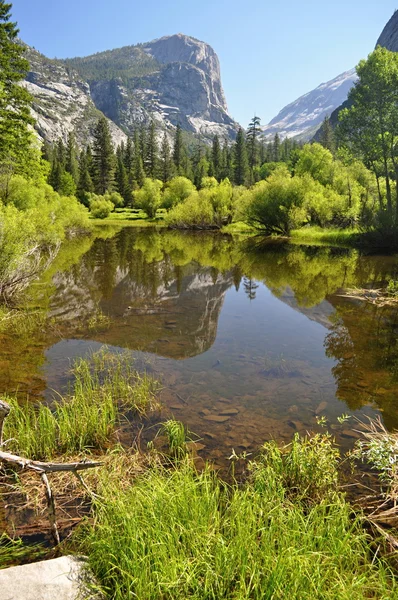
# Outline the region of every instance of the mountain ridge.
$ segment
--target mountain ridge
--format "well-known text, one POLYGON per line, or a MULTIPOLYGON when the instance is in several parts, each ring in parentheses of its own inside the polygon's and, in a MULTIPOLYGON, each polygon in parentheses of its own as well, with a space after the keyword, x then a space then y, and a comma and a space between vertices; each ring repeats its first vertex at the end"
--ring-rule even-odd
POLYGON ((51 60, 27 46, 27 57, 32 66, 24 84, 33 95, 33 114, 37 121, 37 129, 41 138, 51 142, 60 137, 66 138, 70 130, 76 130, 79 145, 91 140, 95 123, 101 113, 109 119, 115 145, 130 135, 138 125, 154 120, 160 130, 172 133, 177 124, 190 133, 209 139, 215 134, 233 140, 239 126, 229 115, 221 80, 220 64, 216 53, 210 45, 185 34, 174 34, 143 43, 100 52, 84 57, 51 60))

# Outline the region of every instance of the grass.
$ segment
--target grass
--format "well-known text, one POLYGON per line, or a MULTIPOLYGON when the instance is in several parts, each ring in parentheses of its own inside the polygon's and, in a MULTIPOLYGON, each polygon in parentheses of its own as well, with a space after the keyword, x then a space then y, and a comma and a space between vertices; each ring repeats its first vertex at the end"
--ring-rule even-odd
POLYGON ((98 489, 102 500, 95 500, 93 521, 81 527, 76 533, 75 544, 88 555, 90 565, 108 597, 117 600, 128 598, 144 598, 148 600, 211 599, 335 600, 397 597, 398 588, 385 562, 369 552, 369 539, 362 526, 361 514, 354 517, 352 508, 336 489, 337 453, 329 436, 317 436, 313 441, 296 437, 289 447, 280 450, 274 443, 265 444, 258 459, 250 464, 251 477, 244 486, 224 484, 209 468, 198 474, 187 456, 170 469, 156 466, 139 475, 133 485, 122 486, 103 469, 98 489))
POLYGON ((221 232, 224 233, 228 233, 232 234, 236 233, 253 234, 258 234, 258 231, 253 227, 244 222, 240 221, 241 222, 234 222, 229 224, 222 227, 221 232))
POLYGON ((5 423, 4 435, 9 441, 6 447, 10 450, 36 460, 47 460, 59 454, 71 455, 90 450, 101 450, 107 447, 114 437, 116 429, 128 412, 143 414, 159 406, 155 397, 158 389, 158 383, 146 374, 137 372, 128 354, 112 354, 103 349, 88 359, 79 359, 73 366, 74 384, 69 395, 56 401, 51 408, 43 404, 35 405, 28 402, 22 405, 15 398, 4 398, 13 407, 5 423))
POLYGON ((49 551, 39 544, 31 545, 25 545, 20 538, 13 539, 4 533, 0 537, 0 569, 19 564, 27 560, 31 561, 35 559, 40 559, 49 551))
POLYGON ((159 209, 155 219, 149 219, 146 213, 142 209, 120 208, 116 208, 106 219, 92 219, 91 222, 96 225, 112 225, 127 226, 146 227, 151 226, 164 227, 166 226, 163 220, 165 209, 159 209))
POLYGON ((291 231, 291 239, 293 242, 304 243, 321 243, 337 245, 344 245, 348 246, 357 245, 361 239, 363 235, 358 229, 341 229, 323 228, 313 226, 291 231))

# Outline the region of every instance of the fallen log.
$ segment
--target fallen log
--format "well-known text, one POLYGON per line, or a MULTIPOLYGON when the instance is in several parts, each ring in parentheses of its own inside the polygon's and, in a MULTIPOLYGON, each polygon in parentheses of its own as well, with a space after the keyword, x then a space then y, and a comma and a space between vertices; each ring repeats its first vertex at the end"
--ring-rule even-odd
POLYGON ((101 462, 83 460, 78 462, 64 463, 43 462, 26 458, 1 450, 4 445, 2 437, 3 433, 4 421, 12 409, 5 401, 0 399, 0 462, 16 465, 23 469, 30 470, 40 474, 45 490, 47 501, 48 513, 52 534, 56 545, 60 544, 60 538, 56 518, 56 510, 55 499, 47 475, 48 473, 63 472, 70 472, 75 475, 83 487, 90 493, 91 493, 80 474, 81 471, 102 466, 101 462))

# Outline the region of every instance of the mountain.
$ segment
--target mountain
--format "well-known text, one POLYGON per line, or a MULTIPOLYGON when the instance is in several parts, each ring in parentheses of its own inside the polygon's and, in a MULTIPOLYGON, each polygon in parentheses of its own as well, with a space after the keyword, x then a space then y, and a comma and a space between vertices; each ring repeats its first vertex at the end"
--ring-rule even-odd
POLYGON ((32 65, 25 84, 34 97, 33 112, 38 122, 37 129, 41 138, 51 141, 61 136, 66 137, 68 131, 75 129, 80 144, 91 138, 93 125, 101 112, 111 121, 114 140, 120 142, 126 134, 131 134, 137 125, 154 119, 160 129, 171 132, 178 123, 186 131, 209 138, 215 134, 231 139, 235 136, 238 126, 229 115, 221 81, 219 60, 215 52, 208 44, 182 34, 176 34, 142 44, 101 52, 90 56, 59 60, 50 60, 31 48, 27 48, 27 57, 32 65))
POLYGON ((391 18, 386 25, 381 34, 376 44, 384 47, 391 51, 398 52, 398 11, 396 10, 391 18))
MULTIPOLYGON (((48 59, 33 48, 26 46, 25 55, 30 64, 30 70, 23 84, 33 96, 32 114, 36 121, 36 130, 40 139, 53 142, 62 137, 66 139, 68 132, 75 131, 78 143, 81 145, 92 139, 95 126, 102 113, 97 109, 91 97, 89 85, 76 73, 57 61, 48 59)), ((113 141, 116 146, 126 139, 126 134, 110 120, 109 122, 113 141)))
MULTIPOLYGON (((266 137, 270 137, 277 133, 283 137, 295 137, 304 141, 310 140, 316 133, 325 117, 331 116, 332 125, 338 122, 338 114, 342 107, 347 106, 347 97, 349 91, 357 79, 355 68, 344 73, 327 83, 321 85, 314 90, 306 94, 284 108, 280 112, 263 130, 266 137)), ((384 47, 391 51, 398 52, 398 10, 393 15, 384 28, 376 44, 384 47)))
POLYGON ((283 137, 294 137, 305 140, 310 139, 324 119, 332 113, 347 97, 349 91, 353 85, 357 78, 355 68, 340 75, 327 83, 323 83, 313 90, 304 95, 281 110, 277 116, 271 120, 269 124, 262 129, 266 137, 274 136, 276 132, 283 137))

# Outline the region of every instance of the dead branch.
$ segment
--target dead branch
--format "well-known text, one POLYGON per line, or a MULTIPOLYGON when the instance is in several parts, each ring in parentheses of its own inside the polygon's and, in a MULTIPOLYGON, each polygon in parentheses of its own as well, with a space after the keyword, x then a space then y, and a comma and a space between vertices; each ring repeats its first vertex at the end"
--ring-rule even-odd
POLYGON ((43 483, 45 488, 48 510, 48 515, 52 533, 57 546, 60 542, 59 532, 56 521, 56 509, 54 496, 48 480, 47 473, 63 472, 70 472, 74 474, 80 482, 84 489, 92 495, 80 474, 81 471, 102 466, 103 463, 99 462, 81 460, 83 461, 68 463, 57 463, 37 461, 29 459, 7 452, 1 450, 1 447, 4 446, 2 438, 4 422, 10 412, 11 408, 5 401, 0 399, 0 461, 10 464, 16 465, 24 469, 33 471, 40 474, 43 483))

